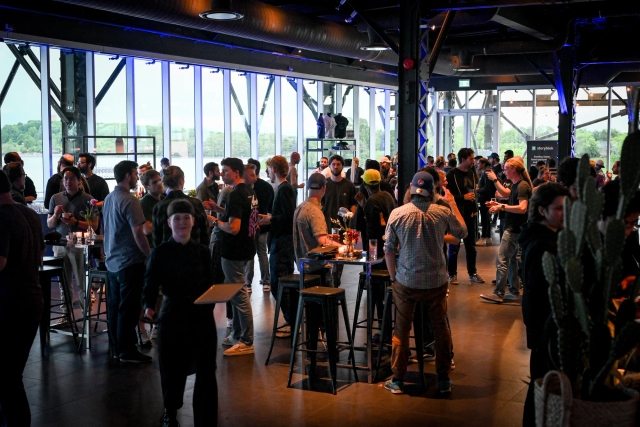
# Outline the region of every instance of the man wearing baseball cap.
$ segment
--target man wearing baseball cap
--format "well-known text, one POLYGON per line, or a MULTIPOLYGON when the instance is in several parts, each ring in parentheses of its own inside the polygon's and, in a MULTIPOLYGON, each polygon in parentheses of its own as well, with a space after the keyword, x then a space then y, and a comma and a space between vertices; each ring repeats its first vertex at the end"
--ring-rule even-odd
POLYGON ((395 171, 391 167, 391 161, 388 156, 384 156, 379 159, 381 176, 383 182, 389 183, 396 175, 395 171))
POLYGON ((431 174, 419 171, 413 178, 411 185, 411 202, 396 209, 391 213, 386 230, 386 238, 384 248, 386 261, 392 284, 394 301, 397 311, 393 337, 391 364, 394 376, 385 383, 385 388, 396 394, 403 393, 404 385, 403 379, 406 372, 409 353, 409 336, 413 319, 416 303, 422 302, 431 323, 435 339, 436 357, 436 367, 439 393, 451 392, 452 383, 448 375, 451 368, 451 335, 446 320, 447 309, 446 298, 448 286, 448 276, 443 248, 445 234, 450 234, 459 239, 466 237, 467 231, 464 219, 458 209, 452 194, 446 189, 444 199, 450 204, 451 209, 435 204, 434 180, 431 174))

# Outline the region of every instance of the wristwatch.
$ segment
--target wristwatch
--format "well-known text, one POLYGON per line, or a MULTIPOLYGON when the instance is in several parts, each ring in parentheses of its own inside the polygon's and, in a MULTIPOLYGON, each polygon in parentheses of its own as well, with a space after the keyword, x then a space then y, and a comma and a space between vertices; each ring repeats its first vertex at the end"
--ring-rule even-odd
POLYGON ((504 204, 502 204, 500 209, 501 211, 505 211, 506 209, 506 205, 504 204))
POLYGON ((499 180, 496 178, 493 180, 491 181, 494 183, 495 183, 499 180))

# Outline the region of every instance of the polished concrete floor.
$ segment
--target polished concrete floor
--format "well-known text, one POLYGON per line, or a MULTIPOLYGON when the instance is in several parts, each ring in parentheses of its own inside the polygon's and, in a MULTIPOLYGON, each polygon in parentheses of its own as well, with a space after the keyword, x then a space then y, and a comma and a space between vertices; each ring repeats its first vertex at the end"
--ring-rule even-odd
MULTIPOLYGON (((441 398, 436 391, 435 362, 426 362, 427 389, 421 392, 416 385, 408 384, 405 395, 393 395, 384 389, 381 382, 369 386, 362 371, 358 383, 349 369, 338 369, 339 390, 336 396, 331 394, 328 380, 307 381, 298 364, 293 377, 293 388, 287 388, 289 339, 277 339, 270 365, 264 366, 270 340, 275 301, 257 285, 251 297, 255 324, 255 355, 224 358, 220 346, 217 356, 217 380, 219 391, 219 426, 387 426, 394 425, 507 427, 520 426, 528 378, 528 355, 520 307, 485 303, 478 294, 492 290, 491 280, 495 277, 495 256, 498 246, 478 247, 478 272, 486 280, 486 284, 470 284, 467 279, 463 248, 459 255, 460 285, 452 286, 448 302, 454 347, 456 368, 450 376, 454 384, 452 394, 441 398)), ((24 374, 24 381, 32 411, 32 426, 86 427, 117 426, 157 426, 163 409, 156 349, 152 348, 148 353, 155 358, 152 364, 140 365, 125 364, 109 358, 106 334, 95 338, 91 349, 76 353, 72 338, 53 334, 48 356, 41 358, 38 338, 34 343, 24 374)), ((342 282, 347 294, 350 316, 353 316, 359 269, 346 266, 342 282)), ((183 427, 193 426, 191 403, 194 378, 189 376, 184 406, 177 417, 183 427)), ((225 327, 225 307, 220 304, 214 309, 219 341, 228 333, 225 327)), ((417 364, 412 364, 406 380, 417 381, 417 364)), ((362 344, 365 335, 362 329, 356 336, 356 344, 362 344)), ((326 369, 318 367, 319 376, 326 377, 326 369)))

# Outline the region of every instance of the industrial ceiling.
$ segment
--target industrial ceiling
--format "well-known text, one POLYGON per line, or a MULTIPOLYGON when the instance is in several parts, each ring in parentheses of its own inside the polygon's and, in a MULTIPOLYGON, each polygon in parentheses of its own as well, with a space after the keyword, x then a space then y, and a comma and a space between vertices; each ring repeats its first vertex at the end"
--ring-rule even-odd
MULTIPOLYGON (((399 7, 397 1, 379 0, 317 0, 313 2, 293 0, 233 0, 232 8, 245 16, 238 21, 218 22, 202 19, 198 15, 212 6, 210 0, 68 0, 33 2, 9 0, 0 4, 0 25, 7 40, 58 41, 61 45, 95 47, 111 53, 123 49, 151 57, 181 58, 198 63, 267 71, 283 75, 322 77, 329 81, 351 81, 391 87, 397 85, 399 25, 399 7), (380 51, 369 51, 361 49, 377 40, 391 49, 380 51)), ((480 89, 501 86, 524 86, 553 85, 555 55, 561 49, 573 48, 576 69, 580 69, 582 86, 630 84, 640 81, 640 51, 633 46, 640 23, 640 3, 619 1, 447 0, 423 0, 420 4, 420 15, 428 52, 436 40, 448 11, 457 11, 431 74, 430 86, 440 89, 456 88, 459 77, 471 78, 473 87, 480 89)))

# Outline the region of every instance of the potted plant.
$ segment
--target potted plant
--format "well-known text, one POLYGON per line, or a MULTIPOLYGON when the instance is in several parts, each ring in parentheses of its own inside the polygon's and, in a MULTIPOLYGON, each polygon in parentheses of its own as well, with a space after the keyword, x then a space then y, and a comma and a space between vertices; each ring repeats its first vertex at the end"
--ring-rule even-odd
POLYGON ((638 407, 638 396, 636 392, 616 385, 617 362, 640 343, 640 324, 635 319, 636 308, 634 300, 640 289, 640 274, 636 275, 630 298, 621 303, 616 314, 615 327, 610 324, 612 293, 621 281, 621 252, 624 245, 626 227, 623 217, 627 204, 636 193, 640 179, 640 138, 633 134, 624 141, 620 163, 624 174, 621 179, 618 209, 615 218, 609 221, 603 234, 597 228, 604 203, 604 195, 596 189, 595 179, 591 174, 588 155, 584 155, 579 161, 576 181, 579 198, 573 202, 566 198, 564 208, 564 228, 558 235, 558 258, 547 252, 543 257, 543 270, 549 286, 548 291, 556 335, 549 340, 549 362, 557 368, 535 382, 536 424, 540 426, 570 426, 633 425, 638 407))

